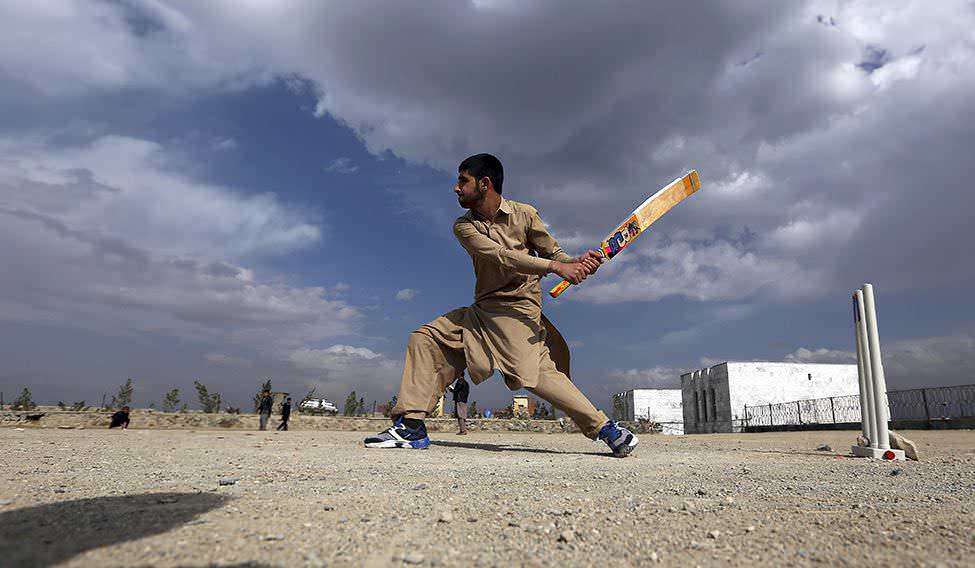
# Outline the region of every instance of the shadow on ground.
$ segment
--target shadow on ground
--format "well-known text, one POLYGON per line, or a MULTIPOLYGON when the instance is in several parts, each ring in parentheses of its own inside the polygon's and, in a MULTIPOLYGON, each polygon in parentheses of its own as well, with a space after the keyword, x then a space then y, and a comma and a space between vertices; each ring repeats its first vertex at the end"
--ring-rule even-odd
POLYGON ((604 457, 615 457, 607 451, 580 452, 550 450, 542 448, 535 448, 512 445, 503 445, 480 442, 469 442, 471 443, 435 440, 431 440, 431 445, 449 447, 473 449, 497 452, 518 452, 565 455, 590 455, 604 457))
POLYGON ((211 493, 154 493, 138 495, 112 496, 73 500, 5 511, 0 516, 0 564, 7 566, 45 567, 60 563, 88 550, 134 540, 168 531, 222 505, 229 498, 211 493))

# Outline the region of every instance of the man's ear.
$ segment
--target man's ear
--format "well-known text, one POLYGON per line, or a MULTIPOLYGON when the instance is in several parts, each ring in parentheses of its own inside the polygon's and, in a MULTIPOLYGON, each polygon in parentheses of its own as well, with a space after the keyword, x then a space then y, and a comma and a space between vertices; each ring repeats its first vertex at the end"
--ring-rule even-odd
POLYGON ((478 183, 479 187, 485 190, 490 189, 488 188, 493 188, 493 184, 489 177, 483 176, 478 183))

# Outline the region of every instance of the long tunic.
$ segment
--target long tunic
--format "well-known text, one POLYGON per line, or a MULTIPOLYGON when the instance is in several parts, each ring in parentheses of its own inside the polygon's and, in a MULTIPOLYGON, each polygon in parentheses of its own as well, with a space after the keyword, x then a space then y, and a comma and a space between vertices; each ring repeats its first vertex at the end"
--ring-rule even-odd
POLYGON ((472 211, 458 218, 453 225, 454 234, 471 257, 476 279, 473 305, 450 312, 417 330, 431 336, 440 344, 452 350, 462 350, 468 372, 475 385, 484 382, 496 369, 502 373, 509 389, 536 387, 542 357, 550 356, 557 369, 569 377, 569 351, 560 333, 542 314, 540 280, 546 274, 551 260, 568 262, 572 260, 549 233, 534 206, 503 199, 494 220, 483 219, 472 211))

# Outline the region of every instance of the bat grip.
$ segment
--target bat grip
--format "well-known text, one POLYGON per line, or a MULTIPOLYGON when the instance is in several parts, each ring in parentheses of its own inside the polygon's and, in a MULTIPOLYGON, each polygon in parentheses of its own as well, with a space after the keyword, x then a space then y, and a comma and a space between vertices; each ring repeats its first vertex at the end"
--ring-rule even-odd
POLYGON ((552 298, 556 298, 560 295, 567 289, 569 288, 570 284, 568 280, 563 280, 563 281, 551 289, 549 293, 552 298))

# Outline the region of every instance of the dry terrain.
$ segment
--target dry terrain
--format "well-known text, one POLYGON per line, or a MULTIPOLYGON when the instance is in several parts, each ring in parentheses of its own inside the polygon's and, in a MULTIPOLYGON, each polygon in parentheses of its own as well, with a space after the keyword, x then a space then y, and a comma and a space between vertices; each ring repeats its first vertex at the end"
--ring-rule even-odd
POLYGON ((429 451, 367 450, 361 446, 362 433, 314 431, 260 432, 201 430, 66 430, 47 428, 1 428, 0 439, 0 566, 474 566, 781 565, 971 566, 975 550, 975 431, 905 431, 920 446, 922 462, 883 463, 845 457, 856 432, 820 432, 673 437, 644 435, 639 449, 629 459, 610 458, 603 447, 578 435, 517 433, 435 434, 429 451), (815 451, 824 442, 834 451, 815 451))

